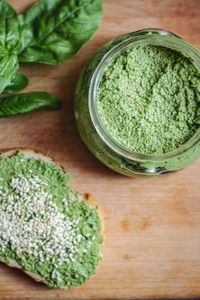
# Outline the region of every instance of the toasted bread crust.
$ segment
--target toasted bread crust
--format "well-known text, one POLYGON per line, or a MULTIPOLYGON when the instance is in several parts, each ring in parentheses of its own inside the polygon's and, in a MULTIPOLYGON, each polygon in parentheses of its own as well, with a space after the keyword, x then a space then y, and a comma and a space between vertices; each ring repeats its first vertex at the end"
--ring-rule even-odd
MULTIPOLYGON (((16 148, 18 149, 13 149, 2 151, 0 153, 0 158, 4 158, 9 157, 16 154, 16 153, 20 151, 21 152, 28 158, 34 158, 46 161, 46 162, 56 164, 66 172, 65 168, 59 163, 51 157, 40 152, 27 148, 16 148)), ((0 256, 0 261, 10 267, 16 268, 21 270, 28 275, 38 282, 42 282, 48 285, 48 284, 45 279, 41 276, 37 274, 25 270, 16 262, 18 261, 13 260, 8 263, 6 260, 1 257, 0 256)), ((84 199, 89 205, 97 210, 101 220, 102 228, 101 233, 103 237, 104 235, 104 227, 103 216, 102 211, 94 198, 91 194, 87 193, 84 195, 84 199)))
POLYGON ((31 272, 25 270, 14 260, 13 260, 9 262, 8 262, 1 257, 0 258, 0 262, 4 263, 5 264, 10 267, 18 269, 22 271, 31 277, 36 281, 38 282, 42 282, 46 284, 47 284, 47 283, 42 276, 35 274, 31 272))

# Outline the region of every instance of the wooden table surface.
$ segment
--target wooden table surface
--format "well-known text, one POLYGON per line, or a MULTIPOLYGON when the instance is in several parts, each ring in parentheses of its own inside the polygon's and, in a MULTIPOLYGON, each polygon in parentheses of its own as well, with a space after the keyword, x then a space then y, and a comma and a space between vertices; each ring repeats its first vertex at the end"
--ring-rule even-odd
MULTIPOLYGON (((43 151, 54 157, 69 170, 72 177, 71 184, 81 193, 90 192, 96 197, 104 211, 106 227, 106 241, 104 249, 104 258, 95 276, 88 282, 81 287, 74 288, 68 291, 52 290, 34 281, 19 271, 0 265, 0 300, 21 299, 46 299, 123 299, 159 297, 200 297, 200 160, 184 170, 179 172, 155 178, 127 178, 113 172, 104 166, 93 157, 80 140, 73 118, 73 98, 75 86, 80 71, 84 65, 100 46, 117 36, 124 33, 148 27, 154 27, 167 29, 181 36, 200 49, 200 0, 104 0, 104 19, 101 27, 97 32, 93 40, 82 49, 77 56, 59 66, 35 65, 26 65, 21 68, 30 79, 30 84, 27 90, 44 90, 53 93, 61 98, 64 104, 64 109, 59 112, 40 111, 27 115, 0 120, 0 134, 1 148, 20 147, 29 147, 43 151)), ((11 0, 10 3, 20 12, 34 0, 11 0)))

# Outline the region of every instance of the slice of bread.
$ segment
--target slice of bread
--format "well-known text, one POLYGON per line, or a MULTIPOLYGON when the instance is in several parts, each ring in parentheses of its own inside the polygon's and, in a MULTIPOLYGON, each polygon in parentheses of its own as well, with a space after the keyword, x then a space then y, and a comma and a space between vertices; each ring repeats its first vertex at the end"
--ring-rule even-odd
MULTIPOLYGON (((62 166, 52 158, 40 152, 32 150, 33 149, 25 149, 21 148, 19 149, 15 149, 4 151, 0 153, 0 159, 5 159, 11 157, 15 155, 19 152, 23 154, 24 155, 24 159, 34 159, 44 161, 49 164, 53 164, 57 166, 63 170, 65 172, 66 172, 62 166)), ((22 267, 19 262, 14 259, 10 259, 9 261, 0 256, 0 262, 2 262, 11 267, 17 268, 20 269, 31 277, 36 281, 45 283, 48 287, 49 285, 48 280, 39 274, 34 273, 27 270, 22 267)), ((99 216, 101 223, 101 229, 100 234, 102 238, 102 242, 103 244, 104 236, 104 226, 102 210, 101 209, 92 195, 88 194, 85 194, 83 199, 91 208, 95 209, 99 216)), ((102 258, 102 254, 101 249, 99 253, 100 258, 102 258)), ((70 288, 67 286, 60 287, 65 289, 70 288)), ((60 288, 57 285, 56 288, 60 288)), ((0 172, 0 177, 1 175, 1 170, 0 172)))

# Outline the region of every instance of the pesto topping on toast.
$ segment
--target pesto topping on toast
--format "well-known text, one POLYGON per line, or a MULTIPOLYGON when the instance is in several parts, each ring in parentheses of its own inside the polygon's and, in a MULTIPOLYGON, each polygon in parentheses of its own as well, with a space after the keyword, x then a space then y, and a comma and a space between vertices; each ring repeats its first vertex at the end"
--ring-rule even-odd
POLYGON ((9 263, 14 260, 25 270, 41 276, 49 287, 68 288, 82 283, 88 279, 93 274, 100 259, 100 248, 102 240, 101 231, 101 222, 96 210, 89 205, 68 186, 68 176, 61 168, 54 164, 39 159, 31 158, 26 158, 23 153, 19 152, 10 157, 0 159, 0 256, 9 263))

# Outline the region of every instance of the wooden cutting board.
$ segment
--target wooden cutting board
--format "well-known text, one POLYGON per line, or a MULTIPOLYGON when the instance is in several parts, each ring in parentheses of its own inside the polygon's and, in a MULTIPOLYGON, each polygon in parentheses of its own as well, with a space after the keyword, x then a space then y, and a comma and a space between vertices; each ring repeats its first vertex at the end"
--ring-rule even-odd
MULTIPOLYGON (((30 79, 30 84, 27 90, 45 90, 53 93, 61 98, 64 104, 64 109, 59 112, 51 112, 41 111, 27 115, 0 120, 0 134, 1 148, 20 147, 30 147, 46 152, 54 157, 70 171, 73 187, 83 193, 90 192, 95 196, 104 210, 106 227, 106 241, 104 249, 104 258, 95 276, 88 282, 82 286, 66 291, 48 289, 44 285, 36 283, 20 271, 11 269, 0 263, 0 300, 71 299, 125 299, 158 297, 200 297, 200 160, 182 171, 156 178, 127 178, 114 173, 105 167, 93 157, 82 143, 75 126, 73 115, 73 98, 75 85, 81 69, 95 51, 106 42, 120 34, 148 27, 154 27, 167 29, 181 36, 200 49, 199 33, 200 29, 200 0, 104 0, 104 21, 93 40, 82 49, 78 55, 69 61, 57 66, 37 65, 27 65, 20 68, 30 79)), ((10 3, 20 12, 34 0, 11 0, 10 3)))

